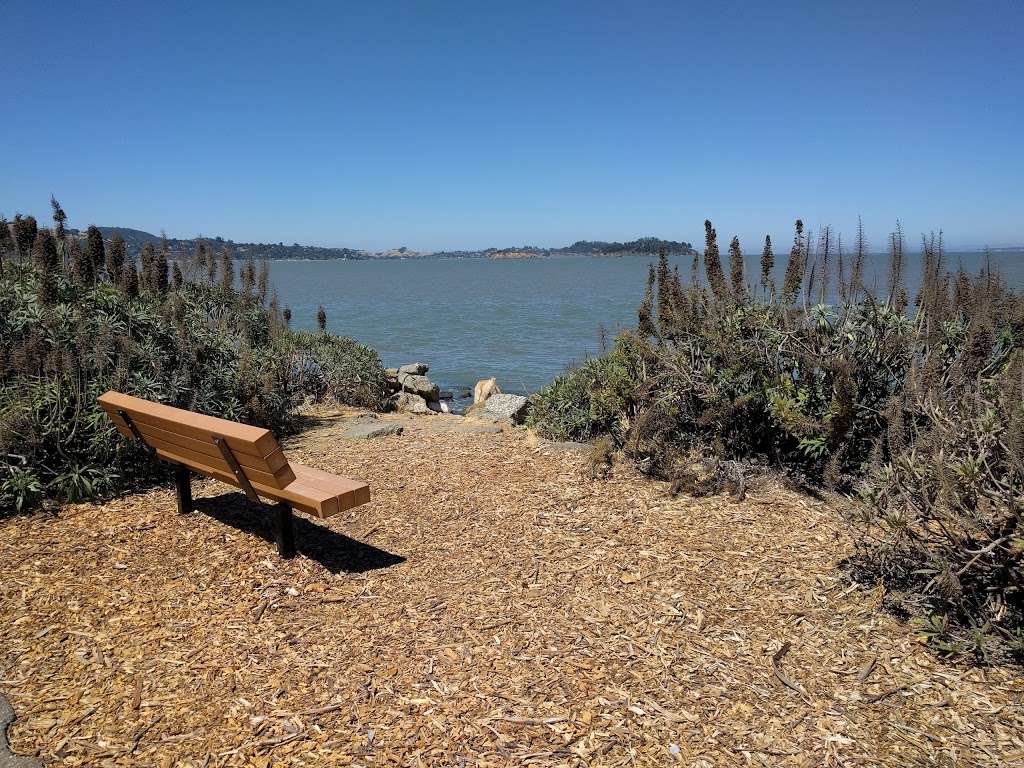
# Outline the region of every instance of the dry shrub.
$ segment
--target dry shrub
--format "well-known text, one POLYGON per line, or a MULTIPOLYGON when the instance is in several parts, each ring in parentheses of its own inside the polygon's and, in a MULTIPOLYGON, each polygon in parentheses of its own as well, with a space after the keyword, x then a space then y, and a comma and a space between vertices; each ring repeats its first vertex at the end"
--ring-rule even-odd
POLYGON ((636 332, 621 334, 611 351, 570 371, 535 396, 531 424, 543 434, 582 441, 606 434, 644 471, 674 481, 674 489, 701 494, 731 487, 732 467, 754 462, 779 468, 805 481, 858 496, 854 521, 860 571, 898 587, 927 619, 926 634, 942 651, 975 653, 983 659, 1020 651, 1022 644, 1021 504, 1024 491, 1024 296, 1009 290, 988 265, 977 275, 946 271, 940 237, 924 241, 921 287, 912 304, 903 285, 905 261, 902 233, 892 234, 886 296, 875 296, 864 287, 864 244, 860 237, 852 257, 834 249, 833 233, 826 229, 813 252, 799 221, 782 291, 766 284, 741 290, 737 273, 729 286, 719 279, 713 228, 707 223, 711 291, 693 281, 685 286, 664 258, 651 273, 636 332))

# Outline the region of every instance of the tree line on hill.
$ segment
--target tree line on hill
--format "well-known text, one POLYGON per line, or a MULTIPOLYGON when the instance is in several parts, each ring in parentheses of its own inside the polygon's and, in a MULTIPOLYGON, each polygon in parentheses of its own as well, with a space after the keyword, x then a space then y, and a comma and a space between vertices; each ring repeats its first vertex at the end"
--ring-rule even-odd
POLYGON ((547 248, 529 245, 500 248, 489 248, 481 250, 449 250, 436 252, 430 255, 439 258, 490 258, 497 254, 510 253, 533 254, 539 256, 562 255, 588 255, 611 256, 640 255, 657 255, 662 249, 669 255, 693 255, 695 251, 689 242, 668 240, 652 237, 643 237, 635 240, 626 242, 579 240, 570 245, 558 248, 547 248))

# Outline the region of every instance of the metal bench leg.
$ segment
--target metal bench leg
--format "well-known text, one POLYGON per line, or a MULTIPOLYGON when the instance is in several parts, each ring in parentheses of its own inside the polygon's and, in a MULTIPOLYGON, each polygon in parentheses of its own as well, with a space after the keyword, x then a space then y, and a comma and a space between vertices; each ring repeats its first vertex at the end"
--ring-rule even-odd
POLYGON ((296 554, 295 543, 293 513, 291 507, 284 503, 279 503, 273 507, 273 520, 274 534, 279 553, 284 558, 291 558, 296 554))
POLYGON ((193 503, 191 489, 190 471, 188 467, 179 463, 175 468, 175 479, 178 514, 186 514, 193 511, 193 503))

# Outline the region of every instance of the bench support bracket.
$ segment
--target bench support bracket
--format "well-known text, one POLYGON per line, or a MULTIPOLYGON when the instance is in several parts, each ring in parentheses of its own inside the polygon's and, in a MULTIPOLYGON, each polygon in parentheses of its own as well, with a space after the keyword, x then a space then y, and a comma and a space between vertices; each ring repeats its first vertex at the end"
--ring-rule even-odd
POLYGON ((260 503, 259 497, 256 493, 241 467, 234 454, 224 438, 220 436, 214 436, 213 440, 232 472, 246 496, 254 503, 260 503))
POLYGON ((125 423, 133 435, 143 446, 150 456, 155 456, 156 452, 155 448, 148 444, 130 415, 124 409, 118 409, 117 414, 125 423))
POLYGON ((179 514, 187 514, 193 511, 193 502, 191 488, 191 473, 189 468, 182 464, 175 465, 175 480, 177 503, 177 509, 179 514))
POLYGON ((293 513, 291 507, 284 503, 279 503, 273 507, 273 526, 275 539, 280 556, 285 559, 292 558, 296 554, 293 513))

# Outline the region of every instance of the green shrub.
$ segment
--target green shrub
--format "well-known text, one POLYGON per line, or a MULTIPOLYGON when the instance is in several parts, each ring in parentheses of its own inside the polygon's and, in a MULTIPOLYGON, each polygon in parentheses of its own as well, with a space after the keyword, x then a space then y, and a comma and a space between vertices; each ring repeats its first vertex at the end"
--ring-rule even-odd
POLYGON ((538 428, 547 436, 553 439, 585 442, 604 434, 621 433, 624 422, 632 410, 631 404, 638 373, 633 369, 636 358, 631 336, 624 335, 617 339, 612 351, 606 355, 586 361, 578 367, 557 378, 534 397, 528 420, 529 425, 538 428))
POLYGON ((731 258, 732 285, 724 281, 710 222, 705 260, 715 290, 682 281, 664 257, 651 273, 636 332, 622 334, 611 351, 570 371, 536 395, 530 423, 548 438, 584 440, 607 434, 643 470, 690 488, 696 455, 710 456, 719 463, 760 461, 857 497, 855 525, 861 572, 885 580, 943 631, 924 633, 940 647, 987 656, 1012 651, 1024 631, 1021 508, 1024 497, 1024 296, 1008 290, 990 268, 975 276, 943 270, 941 240, 925 242, 922 286, 912 305, 902 287, 903 247, 899 231, 892 236, 886 296, 874 296, 864 287, 863 243, 844 262, 832 249, 827 229, 813 252, 799 223, 784 287, 779 294, 763 275, 760 291, 738 280, 739 258, 731 258))
MULTIPOLYGON (((28 509, 46 496, 71 502, 89 499, 162 476, 166 469, 149 459, 135 442, 123 439, 97 403, 96 398, 109 388, 190 410, 287 432, 296 425, 296 407, 306 400, 326 398, 370 408, 382 409, 384 373, 375 352, 350 340, 329 335, 289 334, 273 303, 264 307, 265 292, 235 291, 209 279, 187 280, 184 275, 206 274, 205 265, 179 267, 173 284, 167 281, 167 262, 150 253, 143 270, 142 293, 133 285, 109 283, 82 269, 64 275, 61 264, 43 260, 33 265, 6 263, 0 282, 0 511, 28 509), (40 269, 49 269, 42 292, 40 269)), ((68 234, 57 246, 70 253, 81 249, 68 234)))
POLYGON ((297 332, 287 334, 279 346, 290 354, 293 377, 299 390, 316 402, 332 402, 358 406, 380 411, 387 407, 388 388, 384 370, 376 351, 351 339, 331 335, 321 332, 297 332))

